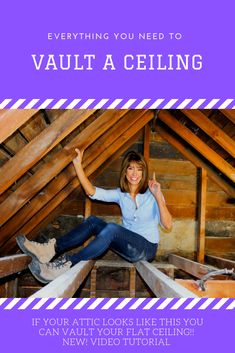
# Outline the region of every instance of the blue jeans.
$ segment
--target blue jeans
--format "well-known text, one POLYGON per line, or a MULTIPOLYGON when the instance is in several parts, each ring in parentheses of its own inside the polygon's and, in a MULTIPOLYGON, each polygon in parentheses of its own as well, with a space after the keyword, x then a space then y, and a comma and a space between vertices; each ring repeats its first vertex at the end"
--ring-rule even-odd
POLYGON ((78 252, 72 255, 66 255, 67 259, 71 261, 73 265, 82 260, 94 259, 103 254, 107 249, 111 249, 129 262, 136 262, 140 260, 147 260, 151 261, 155 256, 158 244, 154 244, 148 241, 142 236, 131 231, 115 223, 108 223, 94 216, 89 216, 83 223, 79 225, 67 234, 56 240, 56 253, 62 253, 67 250, 81 245, 93 235, 96 236, 88 245, 78 252))

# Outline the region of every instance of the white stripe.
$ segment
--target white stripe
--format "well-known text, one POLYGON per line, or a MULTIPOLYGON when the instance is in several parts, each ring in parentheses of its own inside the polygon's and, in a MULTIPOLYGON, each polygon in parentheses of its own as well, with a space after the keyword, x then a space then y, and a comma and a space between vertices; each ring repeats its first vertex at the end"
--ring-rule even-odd
POLYGON ((174 299, 172 298, 168 298, 166 299, 161 303, 163 304, 161 304, 156 308, 162 310, 163 309, 174 299))
POLYGON ((166 99, 158 99, 148 108, 151 109, 155 109, 166 99))
POLYGON ((0 105, 0 109, 4 109, 6 105, 10 103, 12 100, 13 99, 5 99, 0 105))
POLYGON ((130 99, 120 108, 123 109, 127 109, 131 107, 137 99, 130 99))
POLYGON ((34 300, 35 302, 35 298, 29 298, 17 309, 22 310, 26 309, 34 300))
POLYGON ((13 308, 20 300, 20 298, 15 298, 11 300, 11 302, 3 309, 9 310, 13 308))
POLYGON ((81 109, 86 109, 96 100, 94 99, 89 99, 85 101, 85 104, 84 102, 80 108, 81 109))
POLYGON ((216 299, 214 298, 209 298, 197 309, 204 310, 216 299))
POLYGON ((6 298, 0 298, 0 306, 8 299, 6 298))
POLYGON ((210 109, 214 107, 214 105, 221 99, 213 99, 203 108, 206 109, 210 109))
POLYGON ((119 305, 114 309, 116 310, 120 310, 124 308, 132 299, 133 298, 126 298, 124 299, 123 299, 119 305))
POLYGON ((50 109, 59 109, 67 100, 68 99, 61 99, 50 109))
POLYGON ((196 101, 193 105, 192 107, 191 105, 191 109, 197 109, 207 100, 205 99, 200 99, 196 101))
POLYGON ((92 310, 96 308, 104 299, 105 298, 98 298, 86 309, 92 310))
POLYGON ((62 299, 63 298, 56 298, 49 304, 50 305, 46 307, 46 310, 51 310, 55 308, 62 299))
POLYGON ((44 109, 48 107, 48 105, 55 99, 47 99, 37 108, 40 109, 44 109))
POLYGON ((118 299, 119 298, 112 298, 100 309, 105 310, 106 310, 110 308, 118 299))
POLYGON ((177 109, 183 109, 193 100, 191 99, 186 99, 175 108, 177 109))
POLYGON ((135 303, 128 309, 134 310, 140 306, 146 299, 144 298, 139 298, 139 299, 135 301, 135 303))
POLYGON ((49 299, 50 298, 43 298, 31 309, 36 310, 37 310, 41 308, 49 299))
POLYGON ((192 299, 192 301, 184 308, 187 310, 191 310, 197 303, 201 301, 201 298, 196 298, 192 299))
POLYGON ((101 109, 104 105, 106 103, 110 100, 108 99, 102 99, 99 103, 98 102, 94 108, 95 109, 101 109))
POLYGON ((74 99, 70 104, 66 106, 66 109, 72 109, 82 100, 80 99, 74 99))
POLYGON ((25 101, 27 99, 19 99, 9 108, 12 109, 16 109, 20 107, 25 101))
POLYGON ((175 310, 179 308, 187 299, 188 298, 182 298, 178 299, 178 301, 169 309, 175 310))
POLYGON ((120 102, 124 100, 122 99, 115 99, 108 107, 107 109, 112 109, 116 108, 116 106, 120 103, 122 103, 120 102))
POLYGON ((143 99, 136 107, 135 109, 143 109, 150 100, 151 99, 143 99))
POLYGON ((24 109, 29 109, 33 108, 35 104, 40 100, 38 99, 32 99, 25 107, 24 109))
POLYGON ((172 99, 162 108, 165 109, 169 109, 179 100, 177 99, 172 99))
POLYGON ((90 298, 84 298, 73 308, 76 309, 81 309, 86 303, 90 301, 90 298))
POLYGON ((230 310, 235 309, 235 300, 233 300, 233 301, 226 309, 226 310, 230 310))
POLYGON ((150 300, 147 305, 143 307, 143 309, 148 310, 152 308, 157 302, 158 300, 159 302, 159 298, 154 298, 150 300))
POLYGON ((224 109, 235 100, 233 99, 227 99, 217 108, 220 109, 224 109))
POLYGON ((66 309, 73 304, 76 300, 76 298, 69 298, 60 308, 61 310, 65 310, 66 309))
POLYGON ((221 308, 224 304, 224 303, 228 301, 228 298, 223 298, 211 309, 215 310, 213 309, 217 310, 221 308))

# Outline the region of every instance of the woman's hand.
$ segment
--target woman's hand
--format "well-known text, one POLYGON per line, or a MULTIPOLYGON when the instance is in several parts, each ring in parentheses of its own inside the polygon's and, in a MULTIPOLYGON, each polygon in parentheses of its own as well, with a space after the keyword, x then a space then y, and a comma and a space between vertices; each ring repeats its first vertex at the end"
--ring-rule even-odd
POLYGON ((156 181, 155 172, 153 174, 153 178, 149 180, 149 184, 148 182, 149 188, 150 190, 156 199, 160 199, 158 198, 162 197, 161 187, 160 183, 156 181))
POLYGON ((76 147, 75 151, 77 154, 77 156, 73 159, 73 163, 78 166, 80 167, 82 165, 82 161, 84 150, 81 150, 77 148, 76 147))

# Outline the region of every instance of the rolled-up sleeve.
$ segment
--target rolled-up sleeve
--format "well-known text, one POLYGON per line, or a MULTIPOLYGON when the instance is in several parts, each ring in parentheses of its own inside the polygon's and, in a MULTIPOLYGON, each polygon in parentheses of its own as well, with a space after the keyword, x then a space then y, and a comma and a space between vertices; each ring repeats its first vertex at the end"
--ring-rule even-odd
POLYGON ((95 200, 107 202, 114 202, 119 204, 119 193, 118 189, 105 189, 97 187, 96 186, 95 194, 89 197, 93 200, 95 200))

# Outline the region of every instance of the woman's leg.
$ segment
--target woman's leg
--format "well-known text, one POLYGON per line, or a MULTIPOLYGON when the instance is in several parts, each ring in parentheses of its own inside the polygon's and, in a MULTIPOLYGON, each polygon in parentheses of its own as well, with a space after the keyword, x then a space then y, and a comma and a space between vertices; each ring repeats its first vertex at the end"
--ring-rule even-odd
POLYGON ((112 223, 110 223, 105 226, 97 236, 87 246, 77 253, 72 255, 67 255, 66 258, 71 261, 73 265, 82 260, 93 259, 103 254, 109 247, 127 260, 133 262, 143 259, 149 260, 153 258, 155 255, 157 247, 157 244, 153 244, 149 242, 143 237, 119 225, 112 223))
POLYGON ((56 253, 62 253, 67 250, 71 248, 76 247, 81 245, 93 235, 96 235, 100 233, 107 225, 107 223, 99 218, 98 218, 94 216, 90 216, 80 224, 65 235, 61 237, 56 240, 56 246, 55 244, 56 253))

